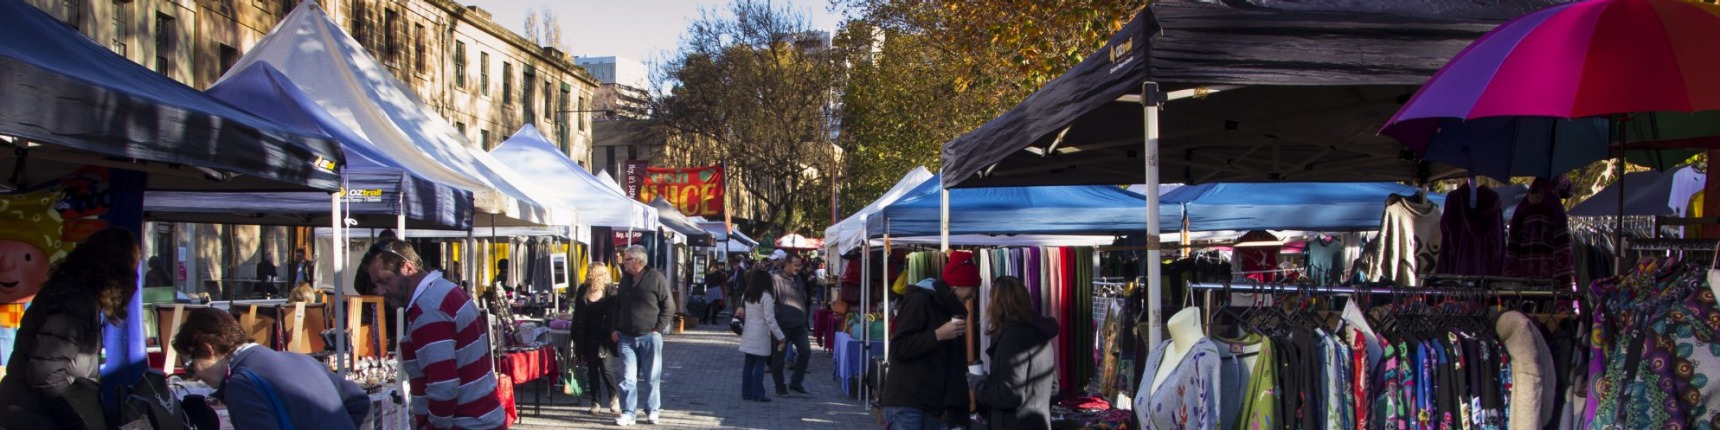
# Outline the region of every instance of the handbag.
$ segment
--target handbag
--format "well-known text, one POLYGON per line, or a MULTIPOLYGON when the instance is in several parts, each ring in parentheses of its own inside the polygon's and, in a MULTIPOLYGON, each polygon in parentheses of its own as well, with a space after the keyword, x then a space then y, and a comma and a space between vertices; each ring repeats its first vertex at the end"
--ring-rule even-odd
POLYGON ((846 327, 846 331, 852 339, 859 340, 864 339, 877 340, 881 340, 885 337, 884 330, 884 322, 875 315, 871 314, 863 314, 856 312, 847 314, 846 327), (870 337, 863 337, 868 332, 870 332, 870 337))
POLYGON ((579 397, 584 394, 584 390, 577 376, 580 372, 578 371, 581 366, 576 365, 563 372, 563 377, 562 382, 564 395, 572 397, 579 397))
POLYGON ((744 331, 745 317, 744 309, 740 310, 737 310, 731 319, 730 324, 731 331, 740 336, 744 331))

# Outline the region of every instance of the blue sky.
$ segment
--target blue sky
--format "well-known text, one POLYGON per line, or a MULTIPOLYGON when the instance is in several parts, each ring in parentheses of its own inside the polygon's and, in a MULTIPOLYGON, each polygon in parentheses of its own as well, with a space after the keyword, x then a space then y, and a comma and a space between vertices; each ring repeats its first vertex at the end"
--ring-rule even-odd
MULTIPOLYGON (((714 9, 724 15, 730 2, 726 0, 457 0, 464 4, 477 6, 491 13, 494 21, 523 35, 523 23, 528 10, 549 7, 558 15, 568 53, 575 56, 620 56, 646 63, 677 47, 681 36, 695 19, 701 16, 700 9, 714 9)), ((833 31, 841 19, 838 13, 829 11, 829 0, 772 0, 775 5, 785 4, 808 15, 814 28, 833 31)))

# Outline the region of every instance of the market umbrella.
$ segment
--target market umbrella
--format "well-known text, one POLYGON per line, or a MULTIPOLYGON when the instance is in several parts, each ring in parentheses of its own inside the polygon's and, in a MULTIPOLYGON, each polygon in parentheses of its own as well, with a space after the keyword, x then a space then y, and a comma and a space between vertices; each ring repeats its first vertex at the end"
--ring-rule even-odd
POLYGON ((1550 7, 1512 20, 1485 35, 1454 57, 1407 102, 1381 131, 1421 154, 1425 159, 1453 164, 1501 180, 1514 176, 1552 176, 1609 156, 1609 144, 1627 141, 1626 148, 1720 148, 1720 82, 1710 75, 1720 68, 1720 52, 1710 44, 1720 36, 1720 6, 1672 0, 1591 0, 1550 7))
POLYGON ((775 247, 780 249, 801 250, 811 250, 820 248, 823 245, 821 240, 807 238, 798 234, 791 233, 780 237, 774 243, 775 247))

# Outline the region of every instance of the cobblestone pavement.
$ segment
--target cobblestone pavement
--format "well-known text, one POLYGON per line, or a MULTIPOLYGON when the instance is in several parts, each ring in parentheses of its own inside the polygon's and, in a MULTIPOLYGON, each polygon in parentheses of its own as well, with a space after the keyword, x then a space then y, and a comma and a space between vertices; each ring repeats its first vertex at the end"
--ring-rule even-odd
MULTIPOLYGON (((739 374, 744 358, 737 348, 739 339, 723 324, 691 327, 684 334, 665 336, 664 355, 662 423, 654 426, 645 423, 643 415, 639 417, 639 428, 699 429, 722 428, 749 429, 851 429, 878 428, 870 412, 858 401, 846 397, 833 377, 831 354, 814 341, 805 384, 811 398, 773 396, 770 403, 747 402, 741 399, 739 374)), ((541 388, 538 381, 516 386, 516 394, 521 420, 515 429, 613 428, 615 416, 606 411, 596 415, 585 413, 591 405, 583 399, 576 401, 556 392, 553 401, 546 398, 541 414, 533 415, 530 403, 541 388)), ((764 382, 767 392, 775 393, 768 371, 764 382)))

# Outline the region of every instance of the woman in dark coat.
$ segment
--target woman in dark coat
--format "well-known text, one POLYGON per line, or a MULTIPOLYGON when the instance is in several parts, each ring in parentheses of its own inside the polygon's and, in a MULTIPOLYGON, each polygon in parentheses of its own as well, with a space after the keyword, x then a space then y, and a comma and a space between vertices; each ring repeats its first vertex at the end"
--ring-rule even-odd
POLYGON ((1050 429, 1050 399, 1055 371, 1054 347, 1050 342, 1058 332, 1055 320, 1038 315, 1022 282, 1015 277, 1003 276, 993 281, 992 296, 985 312, 987 332, 993 339, 986 353, 989 358, 990 372, 969 372, 968 381, 978 403, 990 406, 989 422, 992 429, 1050 429))
POLYGON ((94 233, 51 269, 47 281, 23 316, 4 379, 0 379, 0 425, 10 428, 51 429, 105 428, 98 384, 103 325, 121 323, 128 317, 126 308, 139 285, 138 267, 141 255, 137 240, 130 231, 120 228, 109 228, 94 233))
POLYGON ((572 300, 574 324, 572 335, 577 355, 587 366, 586 390, 592 402, 590 413, 598 413, 606 402, 611 413, 620 414, 619 405, 616 397, 617 383, 607 359, 615 354, 616 345, 610 338, 615 326, 612 321, 614 302, 610 288, 612 281, 608 268, 602 265, 592 265, 587 277, 588 282, 581 286, 572 300))

